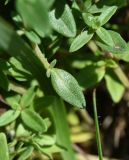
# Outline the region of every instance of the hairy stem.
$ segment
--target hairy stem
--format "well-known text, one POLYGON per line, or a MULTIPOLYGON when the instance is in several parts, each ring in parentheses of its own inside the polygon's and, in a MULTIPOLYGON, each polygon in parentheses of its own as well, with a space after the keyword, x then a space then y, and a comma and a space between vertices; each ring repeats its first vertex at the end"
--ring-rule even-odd
POLYGON ((33 45, 34 50, 36 55, 40 60, 44 66, 47 71, 50 67, 50 65, 47 59, 47 57, 46 59, 44 54, 43 54, 38 46, 39 45, 33 45))

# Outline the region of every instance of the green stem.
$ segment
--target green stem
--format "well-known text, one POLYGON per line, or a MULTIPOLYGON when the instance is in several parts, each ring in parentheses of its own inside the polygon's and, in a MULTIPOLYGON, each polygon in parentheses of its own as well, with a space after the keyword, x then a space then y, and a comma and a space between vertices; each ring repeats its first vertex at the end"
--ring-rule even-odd
POLYGON ((36 56, 38 57, 44 66, 47 71, 50 67, 50 65, 47 59, 47 57, 46 59, 44 54, 43 54, 38 46, 39 45, 33 45, 36 56))
POLYGON ((99 126, 98 119, 97 111, 96 102, 96 89, 94 89, 93 92, 93 102, 94 116, 95 120, 96 132, 96 138, 98 150, 99 160, 103 160, 102 148, 100 134, 99 126))

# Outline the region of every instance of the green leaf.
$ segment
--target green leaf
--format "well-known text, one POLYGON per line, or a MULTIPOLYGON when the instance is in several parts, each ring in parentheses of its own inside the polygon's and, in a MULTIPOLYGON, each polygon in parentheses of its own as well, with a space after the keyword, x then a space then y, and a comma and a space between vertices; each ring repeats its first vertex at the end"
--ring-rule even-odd
POLYGON ((0 42, 0 48, 5 51, 7 51, 4 53, 7 53, 11 56, 15 57, 22 65, 25 69, 26 70, 32 73, 33 77, 35 77, 38 81, 39 82, 41 87, 44 91, 44 92, 48 92, 48 87, 50 92, 51 88, 50 90, 50 86, 49 88, 50 84, 46 76, 46 71, 41 62, 35 55, 29 46, 22 40, 4 20, 0 19, 0 37, 1 35, 0 42))
POLYGON ((53 29, 60 33, 61 34, 67 37, 74 37, 76 34, 76 25, 74 19, 74 18, 70 9, 68 5, 66 3, 64 7, 63 10, 61 6, 60 6, 55 9, 52 10, 49 15, 51 26, 52 24, 53 29))
POLYGON ((98 19, 98 16, 93 16, 92 14, 88 13, 82 13, 82 18, 83 16, 84 21, 87 25, 93 29, 96 29, 100 27, 100 23, 98 19))
POLYGON ((97 36, 105 43, 110 46, 113 46, 114 44, 113 40, 110 34, 107 30, 102 27, 101 27, 97 29, 96 32, 97 36))
POLYGON ((92 14, 99 13, 100 13, 109 8, 109 5, 106 5, 105 1, 106 2, 105 0, 104 0, 104 4, 103 5, 98 3, 101 3, 102 0, 97 3, 92 5, 88 10, 88 12, 92 14))
POLYGON ((106 67, 113 68, 117 68, 118 66, 117 62, 114 60, 110 59, 106 59, 105 61, 106 63, 106 67))
POLYGON ((37 136, 33 138, 33 141, 41 146, 47 146, 54 145, 56 142, 56 136, 54 135, 55 136, 50 135, 52 136, 48 135, 39 135, 41 136, 37 136))
POLYGON ((88 31, 83 31, 85 32, 80 32, 82 33, 78 35, 73 41, 70 47, 70 52, 73 52, 79 49, 85 45, 93 36, 93 33, 88 33, 88 31))
POLYGON ((83 69, 78 73, 76 77, 77 77, 78 82, 83 89, 85 89, 91 87, 92 87, 102 80, 105 74, 105 66, 99 66, 99 67, 92 64, 93 65, 90 65, 83 69))
POLYGON ((125 89, 125 88, 116 75, 112 70, 108 70, 108 71, 105 76, 106 84, 108 91, 112 99, 115 103, 118 103, 121 99, 124 93, 125 89))
POLYGON ((31 76, 32 77, 30 72, 26 70, 23 66, 16 58, 12 57, 9 59, 10 67, 8 70, 9 72, 16 80, 21 81, 27 81, 28 78, 29 80, 31 76))
POLYGON ((4 90, 8 90, 9 88, 9 82, 5 74, 0 70, 0 88, 1 86, 4 90))
POLYGON ((16 131, 16 137, 20 138, 21 137, 29 137, 31 134, 31 132, 25 129, 23 124, 19 124, 16 131))
POLYGON ((31 105, 31 104, 33 101, 36 93, 35 88, 36 90, 35 86, 33 86, 27 90, 22 97, 20 103, 21 107, 24 108, 30 105, 31 105))
POLYGON ((99 22, 100 22, 101 26, 108 22, 111 17, 113 16, 117 9, 117 7, 116 6, 112 6, 110 7, 106 8, 108 9, 103 10, 103 11, 98 18, 99 22))
POLYGON ((12 96, 6 97, 6 102, 10 105, 12 109, 17 110, 19 108, 20 108, 19 102, 21 97, 20 95, 14 95, 12 96))
POLYGON ((0 133, 0 147, 1 145, 0 152, 0 160, 9 160, 9 152, 7 144, 6 135, 4 133, 0 133))
POLYGON ((91 7, 92 3, 92 0, 85 0, 84 5, 85 10, 87 10, 91 7))
POLYGON ((17 118, 20 114, 20 111, 8 110, 10 111, 7 111, 0 116, 0 127, 4 126, 12 122, 17 119, 17 118))
MULTIPOLYGON (((62 152, 63 149, 57 145, 56 144, 51 146, 46 147, 45 145, 45 147, 41 147, 41 146, 35 143, 34 144, 36 149, 43 153, 43 156, 44 154, 47 158, 48 159, 49 157, 49 160, 53 160, 53 155, 54 153, 58 153, 62 152)), ((65 159, 64 158, 64 160, 65 160, 65 159)))
POLYGON ((22 152, 21 152, 19 157, 18 160, 24 160, 28 159, 31 155, 34 149, 32 146, 28 146, 30 147, 26 147, 26 149, 22 152))
POLYGON ((74 77, 69 73, 61 69, 53 68, 51 71, 51 80, 53 87, 59 96, 67 102, 73 105, 74 106, 81 108, 84 108, 86 105, 85 99, 80 87, 78 83, 74 77))
POLYGON ((117 54, 114 56, 116 59, 126 61, 124 62, 129 62, 129 49, 128 52, 125 54, 117 54))
POLYGON ((128 49, 127 44, 124 39, 123 39, 119 33, 115 32, 110 30, 109 32, 108 30, 108 32, 112 38, 113 41, 113 45, 111 46, 103 43, 99 41, 97 41, 97 44, 103 49, 107 51, 115 54, 126 53, 128 52, 128 49))
POLYGON ((127 0, 112 0, 104 1, 106 0, 103 0, 99 1, 91 6, 91 8, 89 8, 88 12, 92 13, 96 13, 103 12, 107 9, 110 7, 108 6, 115 6, 119 7, 119 8, 127 5, 127 0))
POLYGON ((44 35, 49 33, 50 31, 49 19, 48 14, 47 7, 45 1, 41 0, 17 0, 16 3, 16 8, 18 12, 19 12, 23 19, 23 21, 26 27, 34 29, 41 37, 44 37, 44 35), (40 15, 39 13, 40 11, 40 15))
MULTIPOLYGON (((55 0, 48 0, 46 4, 47 8, 50 8, 53 4, 55 0)), ((46 2, 45 0, 43 1, 46 2)))
POLYGON ((40 44, 41 42, 40 38, 38 36, 35 32, 32 31, 28 32, 30 31, 26 31, 25 34, 28 39, 33 42, 37 44, 40 44))
POLYGON ((57 98, 56 97, 55 104, 54 106, 50 108, 51 110, 51 112, 53 116, 54 122, 56 127, 56 131, 57 143, 58 144, 63 147, 65 148, 61 153, 61 154, 63 158, 61 159, 66 160, 76 160, 72 145, 70 138, 70 133, 66 117, 67 117, 66 112, 66 108, 63 101, 61 99, 57 98))
POLYGON ((45 123, 41 116, 35 112, 29 109, 26 109, 22 111, 21 114, 22 122, 23 120, 24 124, 33 130, 37 132, 46 132, 47 128, 47 127, 45 123))

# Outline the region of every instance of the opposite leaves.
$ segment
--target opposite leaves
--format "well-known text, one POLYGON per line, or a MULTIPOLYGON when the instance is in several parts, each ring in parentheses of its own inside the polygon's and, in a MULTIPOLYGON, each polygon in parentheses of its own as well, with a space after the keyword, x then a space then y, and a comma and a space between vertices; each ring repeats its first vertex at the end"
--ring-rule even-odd
POLYGON ((59 96, 67 102, 75 106, 80 108, 84 108, 86 105, 85 99, 82 91, 81 90, 81 89, 78 83, 74 77, 69 73, 61 69, 53 68, 51 71, 51 80, 53 87, 59 96))

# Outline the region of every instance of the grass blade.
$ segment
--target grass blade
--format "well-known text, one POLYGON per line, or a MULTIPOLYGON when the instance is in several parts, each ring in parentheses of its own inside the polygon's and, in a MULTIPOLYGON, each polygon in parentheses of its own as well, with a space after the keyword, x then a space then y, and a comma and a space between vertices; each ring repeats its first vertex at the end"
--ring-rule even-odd
POLYGON ((98 150, 99 160, 103 160, 102 148, 100 134, 99 126, 98 119, 97 111, 96 102, 96 89, 94 89, 93 94, 93 102, 94 116, 95 120, 96 132, 96 138, 98 150))

